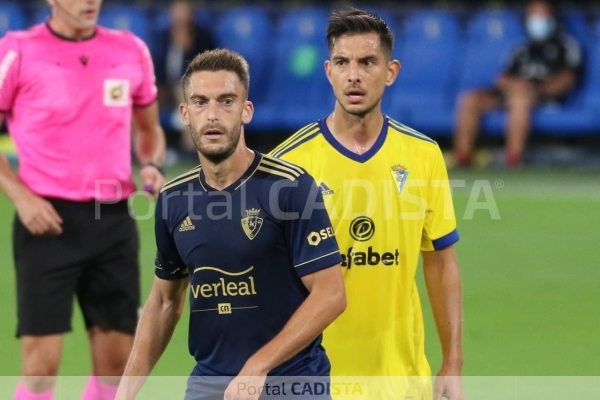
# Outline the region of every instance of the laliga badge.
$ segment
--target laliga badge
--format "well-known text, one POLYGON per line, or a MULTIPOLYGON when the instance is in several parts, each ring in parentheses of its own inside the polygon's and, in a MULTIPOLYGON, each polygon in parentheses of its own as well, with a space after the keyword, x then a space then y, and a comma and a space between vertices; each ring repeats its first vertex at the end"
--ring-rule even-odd
POLYGON ((120 79, 106 79, 104 82, 104 97, 103 102, 105 106, 110 107, 123 107, 129 105, 129 99, 130 95, 129 90, 130 88, 128 80, 120 79))
POLYGON ((401 165, 397 164, 391 167, 391 171, 392 177, 393 177, 397 187, 399 193, 401 194, 404 185, 408 175, 408 171, 407 171, 406 167, 405 167, 401 165))

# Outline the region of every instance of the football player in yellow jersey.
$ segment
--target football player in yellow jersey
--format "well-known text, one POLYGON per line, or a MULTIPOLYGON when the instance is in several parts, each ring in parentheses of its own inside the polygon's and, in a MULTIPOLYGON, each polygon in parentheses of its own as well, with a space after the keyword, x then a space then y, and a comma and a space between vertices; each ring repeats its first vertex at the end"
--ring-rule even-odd
MULTIPOLYGON (((344 259, 343 267, 348 300, 347 310, 324 333, 324 346, 332 362, 332 376, 373 376, 368 398, 387 399, 439 399, 443 396, 451 400, 463 400, 461 373, 462 365, 461 288, 458 262, 453 245, 458 239, 449 183, 442 154, 436 142, 422 134, 382 114, 380 105, 385 88, 394 82, 400 70, 400 62, 392 60, 393 34, 381 18, 364 11, 353 9, 331 14, 327 30, 330 59, 325 62, 325 70, 336 97, 335 109, 327 118, 304 127, 274 150, 271 154, 302 166, 315 178, 320 186, 344 259), (425 279, 443 353, 443 361, 432 389, 430 382, 431 370, 424 353, 424 330, 420 300, 415 281, 419 252, 422 256, 425 279), (411 381, 410 387, 397 385, 402 379, 411 381), (377 381, 376 377, 418 377, 391 379, 377 381)), ((343 394, 340 387, 333 387, 332 394, 343 394)), ((317 245, 321 238, 316 235, 312 239, 317 245)))

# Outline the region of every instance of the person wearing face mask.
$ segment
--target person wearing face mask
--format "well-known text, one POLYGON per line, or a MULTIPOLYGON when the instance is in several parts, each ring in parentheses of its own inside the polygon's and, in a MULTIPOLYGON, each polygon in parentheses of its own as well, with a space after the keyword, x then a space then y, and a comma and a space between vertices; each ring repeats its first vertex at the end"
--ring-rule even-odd
POLYGON ((507 166, 520 166, 531 126, 531 113, 534 107, 540 104, 550 102, 561 102, 576 85, 581 65, 581 50, 579 44, 572 38, 566 35, 559 29, 557 17, 550 3, 546 1, 534 0, 527 5, 525 23, 529 39, 514 52, 508 66, 498 78, 496 87, 491 89, 477 89, 464 93, 459 104, 456 132, 454 140, 454 152, 457 165, 466 166, 472 164, 473 150, 479 127, 481 115, 491 110, 505 106, 508 112, 505 152, 505 162, 507 166))

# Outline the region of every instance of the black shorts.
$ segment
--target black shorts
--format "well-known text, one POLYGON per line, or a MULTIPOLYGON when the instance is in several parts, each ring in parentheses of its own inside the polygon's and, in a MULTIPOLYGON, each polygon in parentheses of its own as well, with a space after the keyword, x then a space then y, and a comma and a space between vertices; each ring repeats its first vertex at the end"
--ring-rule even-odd
POLYGON ((87 328, 94 326, 133 334, 137 323, 140 300, 139 273, 139 239, 135 221, 130 217, 126 200, 116 204, 105 204, 97 205, 93 202, 73 202, 48 198, 63 220, 63 234, 56 236, 32 236, 16 215, 13 230, 13 250, 17 281, 18 321, 17 336, 58 334, 70 331, 74 297, 77 296, 87 328), (95 215, 99 206, 99 218, 95 215))

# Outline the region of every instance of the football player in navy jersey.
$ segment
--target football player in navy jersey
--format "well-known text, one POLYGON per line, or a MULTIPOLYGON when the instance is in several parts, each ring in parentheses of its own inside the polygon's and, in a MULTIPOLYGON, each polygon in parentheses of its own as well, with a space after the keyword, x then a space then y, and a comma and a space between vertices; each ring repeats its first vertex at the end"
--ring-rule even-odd
MULTIPOLYGON (((321 192, 310 175, 300 167, 247 149, 244 139, 244 126, 252 119, 253 105, 248 99, 249 71, 246 61, 237 53, 221 49, 201 53, 191 62, 182 80, 185 102, 180 107, 183 123, 188 126, 202 164, 163 186, 156 206, 155 231, 158 250, 156 260, 156 278, 139 323, 132 353, 125 371, 125 376, 148 376, 167 345, 181 314, 188 285, 190 304, 189 350, 197 361, 188 383, 186 399, 257 399, 261 395, 301 395, 300 391, 292 392, 292 382, 286 387, 268 386, 267 377, 329 377, 330 363, 321 344, 321 333, 346 307, 346 298, 340 264, 341 256, 323 201, 321 192)), ((123 379, 116 399, 133 399, 140 388, 142 380, 123 379)), ((330 399, 326 391, 310 399, 330 399)))

